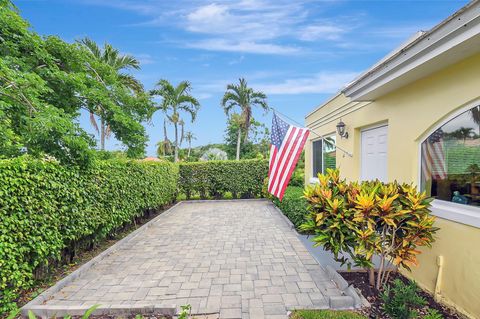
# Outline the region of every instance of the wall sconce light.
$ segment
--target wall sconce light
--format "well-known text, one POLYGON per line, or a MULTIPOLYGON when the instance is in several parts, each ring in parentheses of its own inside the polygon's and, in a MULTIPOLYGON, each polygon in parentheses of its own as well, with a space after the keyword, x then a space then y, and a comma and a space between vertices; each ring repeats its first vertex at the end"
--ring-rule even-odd
POLYGON ((343 138, 348 138, 348 132, 345 131, 346 124, 340 119, 340 122, 336 125, 337 131, 340 137, 343 138))

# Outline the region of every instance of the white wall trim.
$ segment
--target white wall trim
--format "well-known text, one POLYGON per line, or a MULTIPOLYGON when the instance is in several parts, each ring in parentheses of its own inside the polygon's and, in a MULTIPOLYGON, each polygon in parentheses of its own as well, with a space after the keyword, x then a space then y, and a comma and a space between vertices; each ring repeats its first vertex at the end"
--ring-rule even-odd
POLYGON ((459 204, 441 200, 433 200, 431 208, 433 216, 434 215, 441 218, 474 227, 480 228, 480 207, 459 204))
POLYGON ((386 126, 388 126, 388 120, 386 121, 382 121, 379 123, 374 124, 370 125, 364 126, 360 129, 360 132, 364 132, 375 129, 380 128, 386 126))

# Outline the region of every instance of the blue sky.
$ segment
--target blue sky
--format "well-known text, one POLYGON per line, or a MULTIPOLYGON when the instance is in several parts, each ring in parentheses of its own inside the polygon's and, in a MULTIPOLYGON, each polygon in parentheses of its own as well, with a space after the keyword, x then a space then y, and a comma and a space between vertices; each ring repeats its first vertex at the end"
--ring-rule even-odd
MULTIPOLYGON (((219 102, 227 84, 238 81, 238 77, 245 77, 252 88, 264 91, 268 96, 270 105, 302 124, 305 115, 366 69, 419 30, 428 30, 468 2, 464 0, 424 1, 411 1, 281 0, 240 0, 234 1, 184 0, 13 0, 37 33, 58 35, 68 42, 87 36, 100 43, 107 42, 124 52, 135 55, 141 61, 142 69, 134 73, 150 90, 158 80, 164 78, 175 84, 185 79, 192 82, 194 95, 200 100, 202 106, 195 123, 188 122, 187 126, 198 138, 193 144, 198 145, 223 141, 226 119, 219 102)), ((162 136, 163 115, 158 112, 146 126, 150 139, 146 154, 155 156, 155 144, 162 136)), ((254 115, 256 119, 269 124, 272 116, 256 111, 254 115)), ((84 113, 80 119, 81 126, 93 134, 87 117, 84 113)), ((107 142, 108 149, 118 149, 122 146, 113 138, 107 142)))

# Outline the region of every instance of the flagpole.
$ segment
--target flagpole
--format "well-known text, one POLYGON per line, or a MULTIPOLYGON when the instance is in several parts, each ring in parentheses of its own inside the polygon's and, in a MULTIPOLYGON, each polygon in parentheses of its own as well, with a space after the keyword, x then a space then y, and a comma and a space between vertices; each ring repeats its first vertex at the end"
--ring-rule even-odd
MULTIPOLYGON (((275 113, 277 113, 294 123, 300 126, 301 128, 304 125, 298 122, 286 115, 280 112, 274 108, 272 107, 268 107, 275 113)), ((342 148, 337 145, 334 146, 337 148, 345 154, 349 156, 349 157, 353 157, 353 154, 346 150, 342 148)), ((309 127, 309 131, 318 137, 322 139, 326 138, 325 137, 315 132, 311 129, 309 127)))

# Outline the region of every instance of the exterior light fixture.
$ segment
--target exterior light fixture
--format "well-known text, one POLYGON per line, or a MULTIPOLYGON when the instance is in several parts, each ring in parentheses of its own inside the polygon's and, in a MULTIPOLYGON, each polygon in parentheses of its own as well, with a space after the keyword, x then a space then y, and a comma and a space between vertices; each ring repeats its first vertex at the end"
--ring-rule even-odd
POLYGON ((343 138, 348 138, 348 132, 345 131, 346 124, 340 119, 340 122, 336 125, 337 131, 340 137, 343 138))

